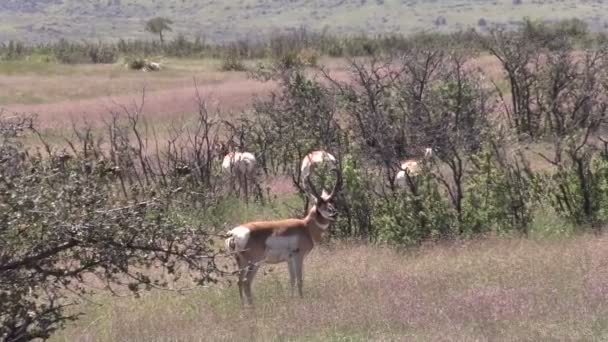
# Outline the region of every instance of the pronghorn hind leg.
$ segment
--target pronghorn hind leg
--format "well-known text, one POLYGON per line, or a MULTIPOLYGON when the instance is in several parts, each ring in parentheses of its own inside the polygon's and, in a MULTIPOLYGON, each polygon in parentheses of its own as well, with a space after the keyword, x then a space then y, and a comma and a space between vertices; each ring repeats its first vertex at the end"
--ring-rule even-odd
POLYGON ((239 290, 239 294, 242 307, 244 304, 244 282, 246 279, 247 272, 248 270, 247 265, 241 262, 239 257, 237 255, 236 257, 237 265, 239 269, 238 276, 238 282, 237 282, 239 290))
POLYGON ((238 281, 239 293, 241 304, 241 306, 244 306, 245 302, 244 293, 244 284, 246 277, 247 269, 244 269, 239 271, 238 281))
POLYGON ((254 265, 252 264, 248 266, 247 265, 246 270, 247 270, 245 275, 244 286, 244 293, 246 301, 249 306, 253 305, 251 288, 253 280, 259 268, 259 265, 254 265))

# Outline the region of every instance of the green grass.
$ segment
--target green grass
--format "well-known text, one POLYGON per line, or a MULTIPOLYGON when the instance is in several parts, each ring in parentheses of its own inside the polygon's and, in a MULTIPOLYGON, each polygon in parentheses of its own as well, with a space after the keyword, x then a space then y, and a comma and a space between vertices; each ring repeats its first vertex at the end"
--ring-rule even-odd
POLYGON ((65 75, 71 68, 68 66, 45 62, 19 60, 17 61, 0 61, 0 74, 8 75, 23 74, 50 75, 54 74, 59 75, 65 75))

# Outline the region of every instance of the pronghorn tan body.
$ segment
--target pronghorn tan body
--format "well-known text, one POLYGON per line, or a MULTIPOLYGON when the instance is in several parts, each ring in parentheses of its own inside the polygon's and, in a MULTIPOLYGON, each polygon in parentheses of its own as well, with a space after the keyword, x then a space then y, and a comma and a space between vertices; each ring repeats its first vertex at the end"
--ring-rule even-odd
MULTIPOLYGON (((338 176, 336 184, 332 193, 328 195, 324 192, 320 197, 313 186, 309 184, 315 199, 315 204, 308 212, 307 216, 302 219, 289 219, 273 221, 262 221, 245 223, 238 226, 229 231, 225 244, 226 252, 234 253, 239 269, 239 293, 243 304, 252 304, 251 284, 262 262, 271 264, 288 262, 291 294, 293 295, 297 284, 298 294, 302 297, 303 276, 302 276, 304 259, 313 248, 315 243, 321 241, 323 233, 327 231, 330 224, 336 220, 337 212, 332 202, 340 183, 339 171, 335 170, 338 176)), ((308 177, 307 182, 311 183, 308 177)))
POLYGON ((239 184, 239 192, 243 190, 246 201, 248 198, 248 181, 254 181, 257 161, 254 155, 248 152, 229 152, 224 157, 222 163, 222 169, 224 173, 236 178, 239 184))
MULTIPOLYGON (((420 171, 420 161, 416 159, 409 159, 402 162, 401 161, 400 170, 396 175, 395 180, 395 184, 400 187, 404 187, 407 183, 407 179, 406 172, 410 177, 414 177, 418 175, 420 171)), ((433 152, 432 148, 426 148, 424 154, 423 158, 427 160, 432 158, 433 152)))

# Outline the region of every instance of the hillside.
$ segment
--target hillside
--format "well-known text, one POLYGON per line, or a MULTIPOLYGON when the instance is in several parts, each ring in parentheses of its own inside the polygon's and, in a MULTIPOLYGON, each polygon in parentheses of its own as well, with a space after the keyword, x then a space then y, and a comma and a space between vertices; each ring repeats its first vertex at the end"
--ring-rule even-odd
POLYGON ((199 35, 211 41, 221 41, 259 37, 281 29, 303 26, 316 30, 327 28, 331 31, 353 33, 364 32, 368 34, 392 32, 406 33, 423 30, 455 30, 466 27, 476 27, 482 17, 488 24, 497 23, 511 25, 519 21, 525 16, 550 20, 576 17, 589 22, 594 29, 604 28, 608 7, 608 3, 600 1, 560 0, 522 0, 521 4, 515 5, 513 0, 392 0, 238 0, 2 0, 0 4, 0 42, 16 39, 32 42, 50 41, 60 38, 105 40, 119 38, 132 38, 149 36, 142 30, 145 20, 155 16, 164 16, 176 21, 173 34, 199 35))

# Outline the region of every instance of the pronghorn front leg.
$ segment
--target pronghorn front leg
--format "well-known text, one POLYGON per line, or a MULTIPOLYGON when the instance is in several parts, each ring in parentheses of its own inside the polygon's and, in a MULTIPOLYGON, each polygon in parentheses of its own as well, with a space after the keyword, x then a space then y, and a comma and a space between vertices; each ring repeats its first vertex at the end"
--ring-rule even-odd
POLYGON ((295 257, 294 255, 290 255, 288 262, 289 277, 290 283, 290 295, 292 298, 295 294, 296 278, 296 270, 295 257))
POLYGON ((300 298, 303 298, 303 261, 304 257, 301 252, 296 252, 292 258, 294 261, 293 260, 296 276, 296 281, 298 289, 298 293, 300 298))
POLYGON ((244 283, 246 278, 247 270, 248 272, 247 266, 239 271, 238 280, 238 284, 239 294, 241 302, 242 307, 245 303, 244 298, 244 283))

